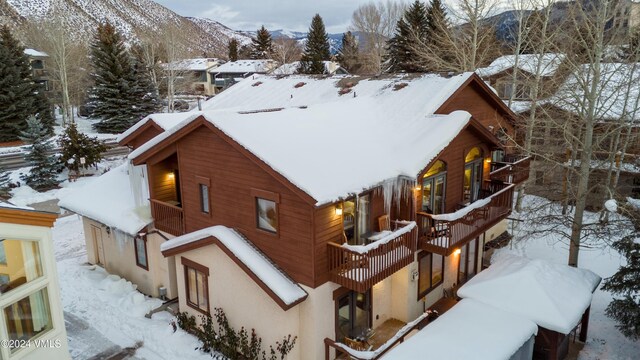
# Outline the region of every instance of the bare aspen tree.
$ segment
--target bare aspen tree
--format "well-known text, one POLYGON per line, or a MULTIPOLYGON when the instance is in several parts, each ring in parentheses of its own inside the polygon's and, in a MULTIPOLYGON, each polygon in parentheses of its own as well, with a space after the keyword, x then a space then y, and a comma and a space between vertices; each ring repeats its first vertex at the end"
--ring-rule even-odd
POLYGON ((363 71, 369 73, 380 73, 382 69, 382 65, 386 54, 386 46, 387 40, 393 36, 397 22, 405 11, 405 4, 388 0, 385 2, 371 2, 361 5, 354 11, 349 29, 354 32, 358 32, 363 39, 363 58, 365 63, 363 71))
POLYGON ((273 41, 273 51, 272 55, 274 60, 275 60, 280 64, 285 64, 300 60, 302 50, 296 40, 282 37, 273 41))
POLYGON ((178 63, 187 57, 183 49, 183 38, 182 33, 174 23, 168 23, 163 26, 161 33, 162 44, 165 54, 165 59, 166 63, 163 67, 163 76, 166 83, 166 95, 168 104, 167 108, 167 112, 172 113, 175 109, 174 107, 175 97, 183 81, 182 80, 185 74, 184 70, 178 63))

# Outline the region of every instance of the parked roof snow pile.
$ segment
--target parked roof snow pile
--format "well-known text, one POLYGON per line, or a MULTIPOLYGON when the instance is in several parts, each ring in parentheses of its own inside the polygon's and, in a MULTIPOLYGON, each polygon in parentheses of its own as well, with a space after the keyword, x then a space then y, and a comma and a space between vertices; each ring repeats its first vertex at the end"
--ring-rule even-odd
MULTIPOLYGON (((543 76, 553 76, 566 56, 563 54, 547 53, 545 54, 520 54, 518 57, 518 69, 531 74, 536 74, 539 61, 540 63, 540 74, 543 76)), ((488 67, 477 69, 476 72, 482 77, 487 77, 492 76, 506 70, 513 68, 515 65, 516 59, 516 55, 506 55, 498 58, 491 63, 488 67)))
MULTIPOLYGON (((422 96, 403 96, 404 89, 384 96, 371 96, 310 106, 302 109, 297 108, 274 111, 248 113, 224 111, 203 112, 205 119, 252 153, 299 188, 315 199, 318 205, 331 202, 341 197, 375 187, 384 181, 404 176, 413 178, 468 125, 471 115, 465 111, 456 111, 448 115, 433 115, 432 110, 443 100, 436 96, 429 99, 429 92, 423 92, 422 96)), ((167 138, 190 122, 186 121, 144 144, 128 156, 133 159, 167 138)))
POLYGON ((307 296, 307 294, 296 282, 291 279, 272 263, 267 258, 262 252, 247 242, 248 241, 234 230, 221 225, 217 225, 174 238, 161 244, 160 249, 164 251, 210 237, 215 237, 244 264, 270 289, 286 304, 290 305, 307 296))
POLYGON ((581 269, 537 259, 533 260, 514 255, 505 250, 494 254, 491 266, 471 279, 458 290, 457 295, 463 298, 470 298, 486 304, 490 304, 505 311, 530 319, 542 327, 565 334, 569 333, 579 322, 586 309, 590 306, 593 292, 602 279, 590 270, 581 269))
POLYGON ((24 50, 24 53, 29 56, 36 57, 49 57, 49 55, 47 53, 43 52, 33 49, 28 48, 24 50))
MULTIPOLYGON (((599 72, 600 80, 597 86, 596 93, 598 97, 596 101, 595 118, 599 120, 619 120, 624 117, 626 121, 640 120, 640 63, 633 64, 613 63, 601 63, 599 72)), ((555 95, 544 102, 576 114, 584 114, 588 105, 585 99, 591 88, 596 71, 588 64, 584 64, 576 71, 570 75, 560 87, 555 95)))
POLYGON ((221 62, 216 58, 194 58, 192 59, 186 59, 174 61, 170 63, 163 64, 163 68, 168 69, 179 71, 203 71, 207 70, 221 62))
POLYGON ((181 122, 185 120, 194 116, 192 112, 177 112, 175 113, 158 113, 149 115, 138 122, 131 127, 127 130, 118 136, 116 141, 119 142, 127 137, 133 133, 147 123, 152 122, 156 124, 161 127, 165 131, 177 125, 181 122))
POLYGON ((212 73, 236 73, 240 74, 251 73, 266 73, 272 70, 276 65, 275 60, 265 59, 258 60, 239 60, 225 63, 209 71, 212 73))
POLYGON ((399 75, 377 78, 362 78, 347 75, 330 77, 295 75, 280 78, 268 75, 263 75, 245 79, 210 99, 202 105, 203 111, 226 109, 241 111, 259 110, 263 109, 297 107, 330 102, 352 102, 355 98, 372 97, 378 99, 393 98, 398 102, 391 104, 403 108, 402 100, 406 101, 410 109, 415 111, 419 109, 425 114, 433 113, 466 81, 471 77, 473 73, 465 73, 447 78, 434 74, 429 74, 417 77, 412 77, 399 75), (398 90, 394 90, 394 85, 404 83, 409 84, 398 90))
POLYGON ((135 234, 153 221, 147 209, 136 209, 133 192, 130 184, 128 172, 128 164, 125 163, 96 178, 85 185, 74 190, 60 200, 59 206, 81 215, 122 231, 131 235, 135 234))
POLYGON ((428 354, 428 358, 435 359, 464 359, 489 360, 508 359, 519 350, 521 346, 537 333, 537 325, 530 320, 502 311, 497 308, 469 299, 464 299, 423 329, 388 352, 383 358, 387 360, 412 360, 418 358, 418 354, 428 354))

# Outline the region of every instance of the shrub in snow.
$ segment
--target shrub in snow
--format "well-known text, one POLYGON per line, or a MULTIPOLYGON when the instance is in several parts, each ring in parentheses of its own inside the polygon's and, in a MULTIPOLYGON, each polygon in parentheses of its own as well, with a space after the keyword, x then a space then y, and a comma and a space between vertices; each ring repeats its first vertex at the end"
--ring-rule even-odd
POLYGON ((269 345, 269 354, 264 350, 262 350, 262 339, 256 335, 255 329, 251 329, 250 334, 243 326, 239 331, 235 331, 230 325, 224 311, 220 308, 215 308, 214 318, 208 315, 201 315, 202 321, 199 327, 196 324, 195 317, 185 312, 180 313, 176 316, 178 326, 188 332, 195 334, 202 343, 200 350, 211 353, 213 359, 248 360, 283 360, 294 347, 298 336, 293 337, 289 335, 276 343, 275 348, 269 345))
POLYGON ((617 241, 612 245, 617 251, 625 256, 627 260, 627 264, 621 267, 612 277, 605 279, 603 289, 621 297, 613 300, 606 309, 606 314, 618 323, 616 327, 627 337, 634 340, 640 339, 640 238, 638 234, 625 237, 617 241))
POLYGON ((33 116, 27 120, 27 130, 22 133, 21 139, 30 145, 28 149, 28 153, 25 157, 31 167, 29 173, 21 177, 27 184, 34 189, 39 191, 52 189, 58 185, 57 175, 61 167, 55 156, 49 155, 53 150, 52 144, 49 140, 47 128, 35 117, 33 116))
POLYGON ((0 199, 5 199, 9 198, 10 185, 10 181, 9 174, 1 165, 0 167, 0 199))
POLYGON ((90 137, 78 131, 75 123, 70 123, 60 136, 58 140, 62 152, 60 160, 68 169, 73 171, 78 172, 81 165, 81 158, 85 159, 84 166, 89 167, 95 165, 101 161, 103 152, 107 150, 106 146, 95 137, 90 137))

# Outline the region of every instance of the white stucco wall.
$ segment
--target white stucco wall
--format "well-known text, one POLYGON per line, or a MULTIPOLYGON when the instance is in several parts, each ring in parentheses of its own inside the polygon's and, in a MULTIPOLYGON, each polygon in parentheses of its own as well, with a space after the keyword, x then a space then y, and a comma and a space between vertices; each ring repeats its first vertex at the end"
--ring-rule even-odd
MULTIPOLYGON (((26 347, 16 351, 10 359, 38 360, 42 359, 61 360, 66 360, 70 358, 61 302, 58 277, 53 249, 51 234, 51 229, 47 227, 0 223, 0 238, 23 240, 38 241, 40 246, 43 276, 20 286, 13 290, 3 294, 0 304, 1 309, 41 289, 46 287, 48 295, 53 328, 33 338, 33 340, 43 341, 48 345, 41 347, 26 347)), ((4 315, 0 313, 0 339, 9 339, 7 329, 4 323, 4 315)), ((5 347, 0 347, 0 358, 9 359, 9 349, 5 347)))
POLYGON ((123 233, 116 235, 114 230, 107 231, 107 227, 96 221, 83 217, 83 223, 87 252, 88 263, 97 264, 96 250, 92 230, 92 226, 99 230, 102 240, 104 255, 104 268, 108 272, 122 277, 137 285, 140 292, 153 296, 159 296, 158 289, 161 285, 167 288, 167 297, 171 299, 178 296, 176 287, 175 264, 173 258, 164 258, 160 252, 160 244, 167 240, 155 233, 147 235, 147 251, 148 271, 137 265, 133 237, 123 233), (119 241, 116 236, 123 236, 119 241))

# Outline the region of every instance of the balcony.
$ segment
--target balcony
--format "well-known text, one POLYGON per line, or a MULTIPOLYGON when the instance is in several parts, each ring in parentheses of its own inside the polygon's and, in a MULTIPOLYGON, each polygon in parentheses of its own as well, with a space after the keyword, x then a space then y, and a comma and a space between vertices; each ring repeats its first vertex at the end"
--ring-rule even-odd
POLYGON ((493 187, 484 193, 488 196, 469 205, 453 213, 434 215, 423 212, 417 212, 418 236, 418 242, 421 249, 446 256, 452 254, 454 250, 475 238, 510 214, 515 184, 505 184, 501 186, 492 183, 493 187))
POLYGON ((490 174, 490 180, 513 184, 519 184, 527 180, 529 177, 530 164, 531 158, 527 156, 521 156, 507 155, 504 162, 492 162, 492 170, 490 174))
POLYGON ((185 234, 184 217, 182 208, 168 203, 153 199, 150 200, 151 206, 151 211, 154 221, 155 228, 173 235, 178 236, 185 234))
POLYGON ((417 249, 417 230, 415 222, 410 222, 402 227, 367 245, 340 245, 336 243, 328 243, 328 254, 330 275, 331 281, 357 292, 364 293, 374 285, 397 271, 410 264, 414 259, 414 253, 417 249))

